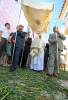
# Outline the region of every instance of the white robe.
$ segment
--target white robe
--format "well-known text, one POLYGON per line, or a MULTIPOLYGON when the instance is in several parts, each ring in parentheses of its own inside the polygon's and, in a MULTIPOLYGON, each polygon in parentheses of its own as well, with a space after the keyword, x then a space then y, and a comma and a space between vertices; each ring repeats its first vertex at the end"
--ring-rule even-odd
POLYGON ((42 71, 44 68, 44 44, 42 40, 41 42, 42 46, 41 49, 39 49, 38 55, 36 57, 32 57, 31 59, 31 63, 30 68, 31 69, 38 71, 42 71), (36 63, 35 64, 35 62, 36 62, 36 63))

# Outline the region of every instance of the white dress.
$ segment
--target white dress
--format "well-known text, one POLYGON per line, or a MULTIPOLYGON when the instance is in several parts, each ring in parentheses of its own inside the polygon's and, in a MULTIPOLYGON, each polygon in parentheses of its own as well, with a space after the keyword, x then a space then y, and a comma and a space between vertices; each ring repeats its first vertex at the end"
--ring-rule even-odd
POLYGON ((60 64, 66 64, 66 60, 67 50, 63 50, 63 52, 61 52, 60 60, 60 64), (63 55, 62 56, 62 54, 63 54, 63 55), (66 56, 63 56, 64 55, 66 56))

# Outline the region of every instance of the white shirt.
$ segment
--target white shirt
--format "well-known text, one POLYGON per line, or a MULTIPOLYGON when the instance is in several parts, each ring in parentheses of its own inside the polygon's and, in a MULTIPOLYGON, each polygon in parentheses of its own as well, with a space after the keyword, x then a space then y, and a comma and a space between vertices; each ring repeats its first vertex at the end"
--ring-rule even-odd
POLYGON ((67 50, 64 49, 62 53, 61 51, 61 54, 67 55, 67 50))
POLYGON ((2 32, 2 37, 8 40, 8 38, 10 35, 9 31, 5 26, 1 26, 0 29, 2 32))

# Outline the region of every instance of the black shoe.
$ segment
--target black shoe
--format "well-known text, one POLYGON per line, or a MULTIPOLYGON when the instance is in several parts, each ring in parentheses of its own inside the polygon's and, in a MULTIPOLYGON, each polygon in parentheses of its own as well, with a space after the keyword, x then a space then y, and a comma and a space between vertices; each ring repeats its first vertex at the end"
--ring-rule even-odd
POLYGON ((42 70, 36 72, 38 72, 38 73, 42 72, 42 70))
POLYGON ((9 72, 13 72, 17 69, 10 69, 9 72))
POLYGON ((46 72, 46 75, 52 77, 53 75, 53 74, 48 72, 47 74, 46 72))
POLYGON ((21 66, 22 69, 25 69, 27 67, 25 66, 21 66))
POLYGON ((54 78, 55 77, 57 77, 59 76, 55 73, 53 73, 54 78))

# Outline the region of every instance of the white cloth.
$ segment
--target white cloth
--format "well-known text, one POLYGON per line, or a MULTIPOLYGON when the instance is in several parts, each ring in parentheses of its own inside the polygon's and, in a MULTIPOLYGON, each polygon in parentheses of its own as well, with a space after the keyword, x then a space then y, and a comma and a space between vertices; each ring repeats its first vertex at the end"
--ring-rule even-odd
POLYGON ((63 52, 61 52, 60 60, 60 64, 66 64, 67 56, 66 58, 67 54, 67 50, 63 50, 63 52), (65 55, 65 56, 64 57, 64 55, 65 55))
POLYGON ((23 4, 22 7, 24 14, 32 30, 38 34, 37 32, 41 33, 41 34, 46 32, 48 27, 49 23, 52 13, 54 7, 54 3, 53 2, 51 3, 44 2, 40 2, 32 0, 23 0, 22 3, 23 4))
POLYGON ((50 3, 44 2, 40 2, 33 0, 23 0, 22 3, 24 5, 32 7, 32 8, 41 9, 46 10, 44 9, 52 10, 54 5, 54 2, 50 3))
MULTIPOLYGON (((33 57, 35 57, 35 60, 38 53, 39 48, 40 50, 40 57, 42 57, 42 50, 43 44, 45 47, 44 41, 43 41, 40 39, 39 39, 38 35, 37 38, 36 36, 32 42, 31 46, 31 50, 30 55, 33 57)), ((35 61, 36 63, 36 60, 35 61)))
POLYGON ((42 46, 39 50, 38 55, 36 57, 32 57, 31 59, 31 63, 30 68, 31 69, 35 70, 40 71, 44 69, 44 50, 43 41, 41 41, 42 46))
POLYGON ((32 69, 38 71, 42 71, 44 68, 44 48, 43 51, 43 56, 42 54, 43 58, 40 58, 40 50, 37 57, 36 59, 38 60, 36 62, 38 63, 36 65, 34 61, 35 61, 34 59, 36 58, 33 57, 31 58, 31 62, 30 69, 32 69))
POLYGON ((39 40, 38 36, 34 38, 31 45, 31 48, 36 47, 38 47, 38 45, 37 45, 39 40))
POLYGON ((2 32, 2 37, 8 40, 8 38, 10 35, 9 31, 5 26, 1 26, 0 29, 3 33, 2 32))
POLYGON ((66 64, 66 62, 64 58, 64 56, 60 56, 60 64, 66 64))

